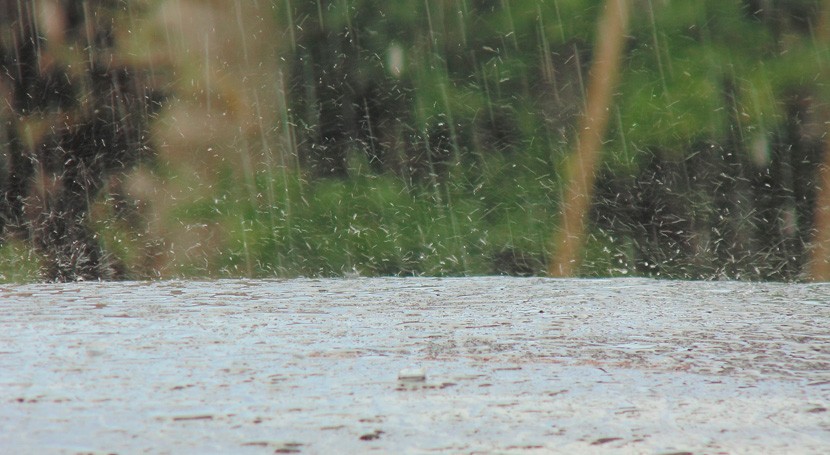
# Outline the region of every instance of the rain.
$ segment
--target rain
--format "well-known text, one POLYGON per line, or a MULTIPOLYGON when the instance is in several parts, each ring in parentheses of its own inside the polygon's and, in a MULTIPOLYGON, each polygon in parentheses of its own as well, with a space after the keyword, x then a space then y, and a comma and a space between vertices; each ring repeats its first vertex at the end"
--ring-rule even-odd
POLYGON ((817 1, 704 2, 551 0, 445 1, 296 0, 222 3, 176 0, 60 2, 7 0, 2 3, 2 137, 2 277, 6 281, 269 277, 544 275, 578 277, 642 276, 675 279, 822 280, 829 277, 827 198, 822 189, 826 139, 827 6, 817 1))
POLYGON ((0 0, 0 429, 0 447, 22 453, 265 453, 473 453, 593 453, 606 448, 642 453, 821 452, 828 444, 830 387, 827 318, 830 280, 830 64, 830 3, 817 0, 82 0, 0 0))

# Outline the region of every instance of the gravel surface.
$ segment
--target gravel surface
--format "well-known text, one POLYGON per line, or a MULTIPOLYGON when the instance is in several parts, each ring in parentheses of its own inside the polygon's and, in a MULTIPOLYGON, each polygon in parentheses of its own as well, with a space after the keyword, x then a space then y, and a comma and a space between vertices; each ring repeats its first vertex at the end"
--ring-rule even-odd
POLYGON ((6 285, 0 289, 0 452, 41 454, 224 453, 534 453, 738 454, 830 453, 830 285, 652 281, 639 279, 565 280, 488 277, 470 278, 244 280, 6 285))

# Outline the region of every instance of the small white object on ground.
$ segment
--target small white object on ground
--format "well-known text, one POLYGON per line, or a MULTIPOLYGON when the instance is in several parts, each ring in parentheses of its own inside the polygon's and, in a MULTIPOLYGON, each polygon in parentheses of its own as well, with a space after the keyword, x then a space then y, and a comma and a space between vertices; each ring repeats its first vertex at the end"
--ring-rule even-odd
POLYGON ((400 381, 411 382, 424 382, 426 379, 426 371, 422 368, 406 368, 399 371, 398 378, 400 381))

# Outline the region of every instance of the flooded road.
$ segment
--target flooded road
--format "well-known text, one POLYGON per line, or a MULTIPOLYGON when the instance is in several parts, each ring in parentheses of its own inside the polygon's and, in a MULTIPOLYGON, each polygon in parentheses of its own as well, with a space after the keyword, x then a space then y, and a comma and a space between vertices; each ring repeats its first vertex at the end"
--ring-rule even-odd
POLYGON ((4 285, 0 289, 0 446, 9 453, 514 453, 826 453, 830 448, 830 285, 652 281, 643 279, 565 280, 487 277, 453 278, 246 280, 4 285))

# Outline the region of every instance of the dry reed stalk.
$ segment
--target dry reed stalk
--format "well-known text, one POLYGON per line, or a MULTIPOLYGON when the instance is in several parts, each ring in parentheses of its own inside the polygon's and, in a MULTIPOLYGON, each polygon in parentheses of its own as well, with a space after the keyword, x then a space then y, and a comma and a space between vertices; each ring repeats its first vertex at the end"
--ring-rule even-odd
MULTIPOLYGON (((823 161, 818 170, 818 181, 819 185, 813 222, 814 232, 811 245, 809 268, 809 281, 830 281, 830 134, 824 141, 823 161)), ((816 34, 816 40, 826 45, 830 40, 830 1, 824 5, 816 34)))
POLYGON ((575 152, 566 158, 564 173, 566 183, 562 201, 562 215, 559 230, 554 234, 552 248, 553 256, 549 262, 548 272, 550 276, 561 277, 572 276, 578 266, 585 235, 587 214, 589 210, 597 168, 599 164, 602 142, 607 126, 614 89, 619 77, 620 65, 628 19, 628 0, 607 0, 598 28, 593 61, 586 94, 586 111, 579 124, 575 152))

